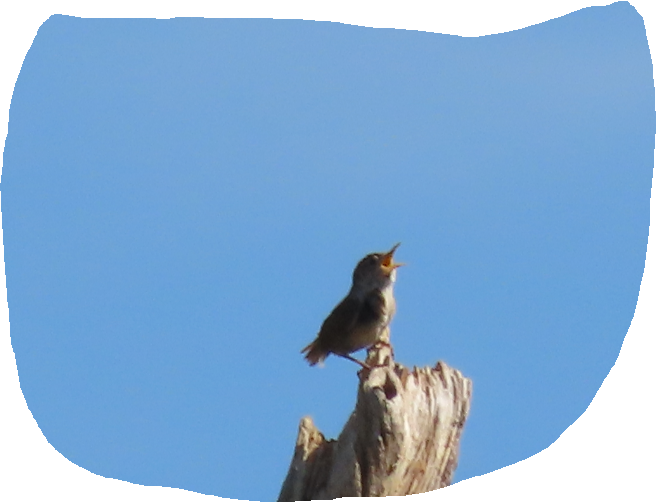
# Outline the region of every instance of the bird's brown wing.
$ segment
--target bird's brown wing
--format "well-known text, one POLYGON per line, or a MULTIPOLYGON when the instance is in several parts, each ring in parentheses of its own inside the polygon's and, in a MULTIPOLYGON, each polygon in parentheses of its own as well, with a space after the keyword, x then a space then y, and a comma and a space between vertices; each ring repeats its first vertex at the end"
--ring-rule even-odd
POLYGON ((357 322, 361 304, 357 299, 347 296, 336 306, 323 323, 316 339, 302 350, 302 353, 306 353, 305 357, 309 362, 312 365, 322 361, 332 352, 343 353, 348 347, 348 338, 357 322))
POLYGON ((337 305, 323 323, 319 333, 318 338, 328 341, 334 341, 338 344, 349 336, 358 320, 359 313, 361 309, 361 302, 357 299, 347 296, 337 305))
POLYGON ((378 290, 375 290, 368 295, 365 300, 362 307, 359 312, 357 323, 363 325, 368 325, 381 319, 385 314, 385 300, 382 293, 378 290))

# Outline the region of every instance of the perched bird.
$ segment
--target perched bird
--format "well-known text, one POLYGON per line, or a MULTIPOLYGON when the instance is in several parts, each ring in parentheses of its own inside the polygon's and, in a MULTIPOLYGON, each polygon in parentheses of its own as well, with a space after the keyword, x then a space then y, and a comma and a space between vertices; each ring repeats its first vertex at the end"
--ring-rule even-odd
POLYGON ((367 254, 357 265, 354 270, 351 289, 346 297, 336 306, 323 323, 316 339, 301 351, 311 366, 325 360, 330 353, 346 358, 357 363, 365 368, 370 368, 366 364, 350 356, 350 353, 372 346, 377 342, 388 326, 395 312, 396 304, 393 295, 393 287, 396 277, 396 269, 402 265, 393 261, 393 256, 400 243, 397 243, 389 252, 367 254))

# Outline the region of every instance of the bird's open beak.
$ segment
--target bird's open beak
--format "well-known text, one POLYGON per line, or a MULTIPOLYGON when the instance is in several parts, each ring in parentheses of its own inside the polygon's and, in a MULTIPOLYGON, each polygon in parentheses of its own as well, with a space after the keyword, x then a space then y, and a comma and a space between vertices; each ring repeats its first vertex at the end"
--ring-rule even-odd
POLYGON ((396 250, 400 245, 402 243, 398 243, 393 246, 391 250, 383 255, 381 262, 381 265, 386 272, 390 272, 395 269, 406 264, 401 263, 394 263, 393 256, 396 250))

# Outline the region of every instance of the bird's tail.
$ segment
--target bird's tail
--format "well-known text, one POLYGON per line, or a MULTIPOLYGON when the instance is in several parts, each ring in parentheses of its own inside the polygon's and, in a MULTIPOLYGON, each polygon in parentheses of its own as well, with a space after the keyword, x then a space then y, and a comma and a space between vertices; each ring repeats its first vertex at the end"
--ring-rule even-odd
POLYGON ((322 363, 328 355, 328 351, 327 351, 320 345, 318 340, 315 340, 301 350, 301 353, 305 353, 304 357, 312 367, 318 363, 322 363))

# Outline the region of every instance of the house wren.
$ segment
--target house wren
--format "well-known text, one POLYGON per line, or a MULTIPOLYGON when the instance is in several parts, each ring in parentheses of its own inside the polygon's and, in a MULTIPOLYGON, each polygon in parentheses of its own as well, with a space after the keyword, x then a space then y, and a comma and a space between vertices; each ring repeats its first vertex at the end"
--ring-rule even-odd
POLYGON ((336 306, 323 323, 316 339, 301 351, 311 366, 325 360, 330 353, 346 358, 357 363, 365 368, 370 368, 366 364, 350 356, 350 353, 369 347, 380 341, 390 322, 395 312, 396 304, 393 295, 393 287, 396 277, 396 269, 402 265, 393 261, 393 256, 400 243, 397 243, 390 251, 381 253, 372 253, 364 257, 354 269, 351 289, 346 297, 336 306))

